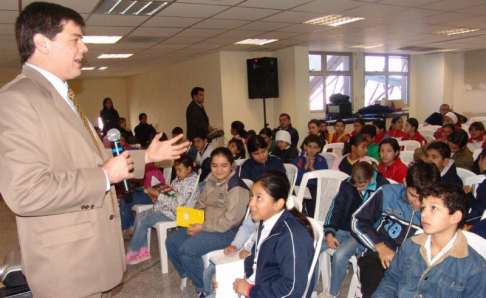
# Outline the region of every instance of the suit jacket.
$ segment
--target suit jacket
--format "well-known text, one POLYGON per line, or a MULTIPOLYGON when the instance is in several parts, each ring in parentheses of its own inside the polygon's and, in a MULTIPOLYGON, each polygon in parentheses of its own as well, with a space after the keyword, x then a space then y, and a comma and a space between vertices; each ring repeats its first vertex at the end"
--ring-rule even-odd
MULTIPOLYGON (((28 66, 24 66, 22 74, 0 90, 0 130, 2 134, 0 141, 0 190, 7 204, 17 216, 17 225, 22 258, 22 269, 35 297, 83 297, 112 289, 121 281, 126 267, 119 209, 114 188, 106 192, 106 177, 100 166, 111 156, 105 151, 100 155, 82 121, 44 76, 28 66)), ((131 154, 139 168, 144 165, 143 155, 131 154)), ((99 147, 103 149, 103 144, 97 139, 99 147)))
POLYGON ((192 140, 197 129, 202 129, 205 133, 206 136, 208 133, 209 119, 204 109, 197 104, 196 104, 193 99, 186 109, 187 136, 188 140, 192 141, 192 140))

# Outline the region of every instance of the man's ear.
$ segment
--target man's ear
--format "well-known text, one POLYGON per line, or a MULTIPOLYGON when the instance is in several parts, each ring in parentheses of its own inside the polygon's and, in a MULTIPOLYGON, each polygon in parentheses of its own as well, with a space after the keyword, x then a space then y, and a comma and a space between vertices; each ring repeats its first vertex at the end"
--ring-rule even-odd
POLYGON ((444 167, 448 165, 450 161, 450 158, 444 158, 442 163, 444 167))
POLYGON ((34 35, 33 39, 35 46, 36 50, 43 54, 47 54, 49 51, 49 40, 45 35, 38 33, 34 35))
POLYGON ((451 216, 452 223, 457 224, 461 221, 462 217, 462 212, 458 210, 456 210, 451 216))

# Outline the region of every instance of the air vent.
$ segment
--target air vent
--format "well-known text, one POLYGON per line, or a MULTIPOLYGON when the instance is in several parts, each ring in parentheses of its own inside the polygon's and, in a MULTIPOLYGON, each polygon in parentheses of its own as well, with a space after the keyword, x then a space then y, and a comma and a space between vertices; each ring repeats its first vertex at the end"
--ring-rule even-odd
POLYGON ((150 16, 155 14, 169 5, 173 0, 163 1, 146 1, 124 0, 104 0, 95 12, 95 13, 99 14, 120 15, 131 15, 150 16))
POLYGON ((431 52, 436 51, 443 50, 443 48, 423 47, 417 46, 408 46, 406 47, 398 48, 397 50, 403 51, 420 52, 431 52))
POLYGON ((129 36, 124 38, 117 44, 130 43, 140 43, 153 44, 158 43, 166 39, 166 37, 152 36, 129 36))

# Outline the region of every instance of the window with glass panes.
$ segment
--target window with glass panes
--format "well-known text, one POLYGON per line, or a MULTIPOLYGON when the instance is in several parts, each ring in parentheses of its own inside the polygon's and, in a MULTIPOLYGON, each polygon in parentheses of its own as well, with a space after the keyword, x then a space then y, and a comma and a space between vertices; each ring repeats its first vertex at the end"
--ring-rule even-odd
POLYGON ((333 94, 341 93, 351 97, 352 83, 352 58, 351 54, 339 53, 309 53, 309 70, 310 74, 309 78, 310 82, 310 111, 324 111, 327 103, 329 103, 329 97, 333 94))
POLYGON ((365 107, 376 103, 380 103, 383 98, 387 100, 403 100, 404 104, 408 105, 409 101, 409 56, 399 55, 369 54, 365 54, 365 107))

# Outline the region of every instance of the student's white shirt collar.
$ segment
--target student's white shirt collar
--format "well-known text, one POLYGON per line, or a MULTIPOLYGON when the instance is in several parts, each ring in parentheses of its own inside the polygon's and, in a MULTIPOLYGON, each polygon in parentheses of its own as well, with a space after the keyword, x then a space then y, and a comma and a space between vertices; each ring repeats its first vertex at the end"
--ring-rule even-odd
POLYGON ((431 266, 436 262, 451 249, 457 237, 457 231, 454 236, 446 246, 433 258, 432 259, 431 252, 431 235, 428 236, 426 241, 424 245, 424 249, 426 250, 427 260, 429 264, 429 266, 431 266))

